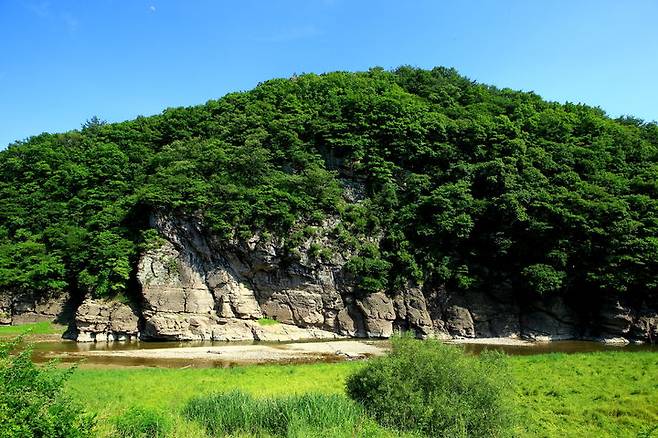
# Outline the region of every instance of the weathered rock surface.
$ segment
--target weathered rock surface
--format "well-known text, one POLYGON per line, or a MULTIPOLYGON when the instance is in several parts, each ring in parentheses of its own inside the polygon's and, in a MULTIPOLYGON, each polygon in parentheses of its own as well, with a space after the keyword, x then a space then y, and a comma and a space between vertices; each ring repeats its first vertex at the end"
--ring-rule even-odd
POLYGON ((543 301, 536 302, 521 315, 521 323, 523 327, 523 337, 537 341, 544 341, 574 339, 579 337, 578 324, 577 318, 573 310, 567 306, 561 298, 557 297, 551 297, 543 301))
POLYGON ((435 334, 435 330, 432 322, 432 318, 429 312, 425 296, 420 288, 408 285, 406 289, 400 293, 396 294, 393 302, 396 319, 394 322, 394 329, 400 331, 414 330, 421 337, 423 337, 435 334))
POLYGON ((656 343, 658 339, 658 311, 648 307, 645 303, 637 309, 632 308, 618 300, 610 300, 605 302, 600 312, 598 325, 600 330, 600 340, 607 343, 642 342, 656 343))
POLYGON ((11 324, 12 320, 12 308, 11 304, 12 300, 11 296, 8 294, 0 294, 0 325, 7 325, 11 324))
POLYGON ((219 242, 203 233, 199 224, 193 221, 155 215, 153 222, 167 240, 144 254, 139 263, 137 278, 142 288, 144 326, 142 336, 147 339, 205 340, 288 340, 335 337, 339 335, 379 337, 390 337, 394 329, 394 322, 425 335, 431 333, 431 322, 419 289, 400 295, 397 302, 383 293, 357 298, 343 268, 347 258, 339 252, 334 253, 332 260, 321 262, 310 255, 311 243, 330 245, 323 233, 308 240, 296 258, 288 257, 279 241, 257 237, 245 242, 219 242), (276 320, 279 331, 264 330, 256 321, 265 317, 276 320), (402 313, 396 313, 396 305, 402 313))
POLYGON ((393 333, 393 322, 396 318, 395 310, 393 305, 393 301, 382 292, 371 294, 357 301, 357 305, 364 319, 365 333, 367 337, 378 337, 385 338, 390 337, 393 333))
POLYGON ((138 326, 139 318, 137 314, 129 305, 118 302, 88 299, 83 302, 78 308, 75 318, 75 323, 77 331, 77 341, 82 342, 119 341, 128 341, 137 339, 139 336, 139 331, 138 326))
MULTIPOLYGON (((344 267, 351 254, 334 246, 328 232, 336 222, 329 221, 305 240, 295 254, 288 253, 282 240, 257 235, 246 241, 221 241, 204 232, 200 220, 159 214, 152 217, 152 224, 163 238, 142 255, 138 265, 137 279, 141 287, 142 301, 137 309, 114 307, 86 301, 78 311, 76 322, 81 340, 124 339, 140 335, 142 339, 165 340, 245 340, 286 341, 308 339, 329 339, 343 336, 387 338, 397 331, 411 331, 421 337, 431 336, 449 338, 522 338, 540 341, 578 338, 583 336, 582 328, 591 322, 579 320, 575 311, 563 299, 556 297, 533 301, 531 305, 518 303, 509 290, 455 294, 442 287, 418 287, 411 284, 401 290, 361 295, 354 290, 354 280, 344 267), (328 248, 332 255, 321 258, 314 256, 313 247, 328 248), (260 318, 275 319, 279 324, 261 325, 260 318)), ((658 315, 650 306, 644 306, 641 311, 635 311, 615 301, 603 307, 598 328, 602 339, 654 342, 658 335, 658 315)))
POLYGON ((64 322, 69 319, 69 305, 67 297, 65 293, 59 294, 40 295, 34 294, 9 294, 0 292, 0 324, 22 324, 46 321, 57 322, 64 322))
POLYGON ((443 316, 445 322, 444 326, 450 335, 458 337, 471 338, 476 337, 475 324, 471 312, 467 308, 455 305, 451 305, 445 310, 443 316))
POLYGON ((633 325, 631 328, 631 339, 640 340, 653 344, 658 343, 658 313, 648 313, 641 315, 635 320, 633 325))

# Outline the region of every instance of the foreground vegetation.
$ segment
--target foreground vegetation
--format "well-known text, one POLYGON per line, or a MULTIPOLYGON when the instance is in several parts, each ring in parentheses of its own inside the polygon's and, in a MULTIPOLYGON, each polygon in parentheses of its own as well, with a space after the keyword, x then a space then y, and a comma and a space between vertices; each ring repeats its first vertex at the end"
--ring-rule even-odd
POLYGON ((485 351, 476 356, 464 354, 463 349, 430 339, 423 341, 395 337, 392 341, 392 351, 388 355, 371 360, 362 369, 347 378, 347 394, 365 408, 366 412, 383 425, 432 437, 456 438, 479 437, 501 437, 510 436, 515 419, 511 394, 513 383, 505 355, 495 352, 485 351))
MULTIPOLYGON (((534 300, 538 294, 562 294, 591 308, 601 299, 622 294, 649 302, 658 292, 658 125, 628 117, 612 120, 596 107, 546 102, 536 95, 478 84, 447 68, 423 70, 404 67, 391 72, 376 68, 362 73, 341 72, 267 81, 249 92, 231 94, 199 106, 166 110, 160 115, 109 125, 93 118, 81 130, 58 134, 42 134, 11 145, 0 153, 0 291, 56 291, 106 296, 129 290, 139 252, 158 236, 149 226, 148 214, 157 210, 202 217, 204 228, 220 238, 249 237, 258 232, 283 238, 290 257, 296 257, 295 247, 329 216, 341 218, 331 233, 338 247, 351 250, 348 266, 362 291, 395 290, 409 282, 443 285, 456 292, 495 286, 534 300), (346 184, 358 185, 361 202, 348 202, 342 193, 346 184)), ((326 257, 326 248, 316 248, 318 257, 326 257)))
MULTIPOLYGON (((508 362, 515 385, 514 401, 517 408, 518 425, 515 430, 516 436, 577 437, 654 437, 658 431, 658 353, 649 352, 606 352, 578 354, 556 354, 508 357, 508 362)), ((186 421, 181 414, 187 402, 197 396, 238 390, 256 397, 286 397, 305 394, 344 395, 346 378, 367 366, 362 362, 346 362, 334 364, 253 366, 221 369, 80 369, 67 382, 66 393, 98 415, 99 433, 108 435, 114 431, 113 422, 133 405, 156 412, 171 423, 171 437, 205 437, 204 428, 195 422, 186 421)))
POLYGON ((396 338, 390 355, 366 361, 325 364, 252 366, 218 369, 75 369, 33 365, 30 350, 19 339, 0 341, 0 437, 82 438, 88 436, 131 438, 240 436, 245 437, 503 437, 507 436, 650 437, 658 436, 658 352, 613 352, 524 356, 507 356, 493 352, 467 356, 460 347, 408 338, 396 338))
POLYGON ((18 337, 10 341, 0 341, 0 438, 80 438, 91 437, 94 423, 93 415, 84 413, 82 406, 63 393, 63 384, 74 369, 58 369, 52 364, 44 368, 36 366, 31 359, 31 348, 20 348, 22 338, 18 337))
POLYGON ((330 437, 395 436, 394 431, 387 431, 365 415, 357 404, 339 395, 309 394, 263 398, 257 398, 239 391, 194 397, 183 409, 183 417, 201 424, 210 436, 215 437, 238 435, 269 436, 285 438, 317 436, 330 437))

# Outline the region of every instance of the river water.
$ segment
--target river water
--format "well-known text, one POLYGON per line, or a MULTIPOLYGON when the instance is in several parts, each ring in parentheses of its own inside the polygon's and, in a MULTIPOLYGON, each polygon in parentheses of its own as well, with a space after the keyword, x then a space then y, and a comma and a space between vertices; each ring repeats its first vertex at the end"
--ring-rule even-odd
MULTIPOLYGON (((42 363, 52 359, 58 359, 64 363, 80 363, 84 368, 127 367, 166 367, 170 368, 193 367, 226 367, 240 365, 240 361, 208 360, 195 359, 191 360, 179 358, 175 359, 128 357, 93 355, 87 356, 84 352, 109 352, 128 350, 137 350, 190 347, 214 347, 228 345, 224 342, 166 342, 94 343, 78 343, 71 341, 60 340, 56 341, 35 342, 33 358, 36 362, 42 363)), ((505 345, 476 343, 470 344, 462 344, 466 352, 476 354, 485 349, 502 351, 511 355, 527 355, 553 353, 582 353, 606 351, 647 351, 658 352, 658 345, 608 345, 597 342, 585 341, 555 341, 543 343, 536 343, 520 345, 505 345)), ((246 342, 241 345, 266 345, 277 348, 285 348, 286 344, 276 343, 262 343, 246 342)), ((389 346, 388 341, 367 341, 385 348, 389 346)), ((311 361, 335 361, 337 358, 323 357, 311 361)), ((304 363, 310 360, 292 360, 284 363, 304 363)), ((230 343, 233 345, 241 343, 230 343)))

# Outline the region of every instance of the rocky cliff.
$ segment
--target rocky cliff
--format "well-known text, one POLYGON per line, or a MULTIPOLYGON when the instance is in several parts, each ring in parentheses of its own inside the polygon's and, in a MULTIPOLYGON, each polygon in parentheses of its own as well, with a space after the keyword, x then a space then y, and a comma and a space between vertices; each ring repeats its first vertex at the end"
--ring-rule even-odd
POLYGON ((221 241, 204 231, 200 220, 159 214, 152 217, 152 224, 162 236, 139 260, 137 279, 141 288, 141 304, 131 307, 125 304, 86 301, 78 309, 76 320, 78 340, 110 340, 137 337, 154 340, 280 340, 346 337, 388 337, 398 330, 414 332, 418 337, 518 337, 539 340, 590 338, 619 342, 631 341, 654 342, 658 337, 658 315, 649 307, 631 308, 618 301, 611 301, 595 311, 595 319, 586 321, 561 298, 551 298, 527 304, 520 303, 512 295, 493 291, 455 295, 441 287, 417 287, 412 285, 400 290, 361 295, 354 287, 354 280, 345 267, 349 255, 334 246, 328 235, 329 224, 310 237, 292 255, 280 239, 258 235, 246 241, 221 241), (331 248, 331 257, 313 256, 313 247, 331 248))
POLYGON ((204 231, 201 219, 157 214, 150 220, 161 236, 140 258, 136 274, 139 287, 138 299, 133 303, 87 299, 80 303, 65 300, 62 296, 36 298, 30 295, 0 295, 0 324, 15 324, 46 320, 72 323, 69 335, 82 342, 133 340, 258 340, 277 341, 347 337, 387 338, 397 331, 410 331, 421 337, 433 336, 445 338, 508 337, 536 340, 596 339, 608 342, 655 342, 658 338, 658 313, 651 303, 629 304, 619 300, 608 300, 584 315, 559 296, 520 303, 510 292, 491 291, 454 294, 442 287, 409 285, 401 290, 362 294, 355 289, 355 280, 345 266, 351 254, 335 245, 330 237, 331 219, 291 252, 280 238, 257 235, 248 240, 223 241, 204 231), (330 255, 318 255, 314 248, 327 248, 330 255))
POLYGON ((381 293, 360 297, 354 291, 353 281, 345 269, 346 255, 336 248, 330 261, 310 256, 312 245, 332 246, 323 229, 306 240, 293 257, 286 252, 282 241, 257 235, 248 241, 221 242, 203 233, 200 222, 155 215, 153 223, 166 239, 157 247, 145 253, 140 261, 137 275, 143 294, 143 337, 159 339, 212 339, 216 340, 259 339, 268 336, 259 320, 266 318, 277 321, 281 330, 291 331, 290 336, 311 338, 340 336, 389 337, 397 327, 413 330, 422 336, 432 333, 432 322, 421 291, 415 288, 409 288, 392 296, 381 293))

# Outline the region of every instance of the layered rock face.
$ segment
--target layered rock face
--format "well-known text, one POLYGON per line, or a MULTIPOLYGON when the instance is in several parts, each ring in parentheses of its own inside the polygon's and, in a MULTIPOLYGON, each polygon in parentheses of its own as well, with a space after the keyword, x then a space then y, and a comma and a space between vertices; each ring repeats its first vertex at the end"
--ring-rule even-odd
POLYGON ((139 319, 138 312, 128 305, 123 303, 99 300, 85 300, 78 308, 76 314, 76 338, 79 342, 116 341, 127 341, 139 339, 139 319))
POLYGON ((654 342, 658 337, 658 316, 655 309, 645 306, 638 311, 617 301, 604 304, 593 321, 582 321, 575 310, 559 297, 552 297, 522 305, 508 292, 452 294, 443 287, 417 287, 410 285, 402 290, 362 295, 355 290, 354 280, 344 267, 351 255, 333 246, 327 231, 333 225, 329 223, 305 241, 293 255, 285 252, 283 243, 275 238, 256 236, 247 241, 222 241, 204 232, 200 220, 155 214, 151 222, 163 237, 141 256, 136 277, 141 287, 141 303, 137 309, 124 304, 87 300, 79 307, 76 317, 78 341, 143 339, 158 340, 259 340, 278 341, 348 337, 388 338, 396 331, 410 331, 421 337, 433 336, 445 338, 508 337, 542 341, 567 339, 596 338, 611 342, 654 342), (330 248, 332 255, 328 258, 313 257, 312 247, 330 248))
MULTIPOLYGON (((585 320, 560 297, 552 297, 521 304, 509 293, 492 290, 486 293, 452 294, 443 287, 415 287, 411 285, 401 290, 362 295, 355 290, 354 281, 344 266, 351 255, 334 246, 327 234, 331 222, 303 242, 294 255, 287 254, 280 240, 256 236, 248 241, 221 241, 203 231, 201 223, 195 219, 157 215, 151 221, 163 238, 142 255, 136 272, 141 289, 141 302, 131 307, 126 304, 87 299, 76 308, 72 335, 79 341, 119 341, 136 339, 165 340, 257 340, 280 341, 345 337, 389 337, 396 331, 411 331, 420 337, 433 336, 447 338, 516 337, 540 341, 571 339, 597 339, 615 344, 631 341, 656 343, 658 339, 658 314, 655 303, 628 304, 618 300, 607 300, 585 320), (332 254, 329 259, 312 256, 312 247, 329 248, 332 254), (278 323, 263 324, 264 318, 278 323)), ((71 322, 75 306, 62 295, 50 296, 0 293, 0 324, 19 324, 42 321, 71 322)))
POLYGON ((599 336, 613 342, 631 340, 656 342, 658 326, 656 312, 649 309, 638 312, 615 302, 601 309, 599 327, 592 328, 558 296, 524 305, 519 304, 509 292, 452 294, 444 288, 422 288, 410 286, 391 293, 380 292, 363 296, 354 289, 354 280, 344 267, 350 255, 332 246, 331 240, 321 231, 303 243, 294 258, 285 253, 282 243, 275 239, 256 236, 248 241, 223 242, 204 232, 201 223, 194 219, 156 215, 151 220, 164 238, 142 255, 136 276, 141 286, 142 304, 119 330, 113 326, 117 318, 110 316, 110 324, 103 323, 103 315, 113 315, 116 309, 87 311, 84 303, 78 314, 78 328, 83 339, 93 339, 92 332, 98 327, 97 339, 118 339, 140 335, 143 339, 176 340, 270 340, 326 339, 344 336, 387 338, 397 331, 410 331, 421 337, 518 337, 542 341, 599 336), (330 260, 311 257, 313 245, 333 249, 330 260), (277 324, 262 324, 261 318, 276 320, 277 324))
POLYGON ((644 303, 637 308, 633 308, 624 305, 618 300, 609 300, 604 303, 600 313, 599 323, 602 341, 610 343, 623 343, 629 340, 638 340, 656 344, 658 341, 658 312, 650 308, 644 303))
POLYGON ((143 300, 144 338, 189 340, 196 339, 229 340, 307 338, 332 338, 337 336, 389 337, 395 328, 402 327, 426 336, 432 332, 432 323, 421 291, 411 288, 393 297, 378 293, 363 297, 356 296, 351 280, 344 268, 346 258, 337 251, 329 262, 317 260, 310 256, 312 244, 331 245, 322 234, 306 241, 296 259, 287 257, 281 245, 270 239, 262 239, 257 236, 246 242, 220 242, 203 233, 198 222, 156 215, 154 224, 166 238, 158 247, 146 252, 140 261, 137 276, 142 288, 143 300), (262 318, 277 320, 276 327, 263 325, 257 321, 262 318))
POLYGON ((71 318, 71 305, 68 301, 66 294, 52 295, 14 294, 4 294, 0 292, 0 325, 32 323, 46 321, 66 323, 71 318))

